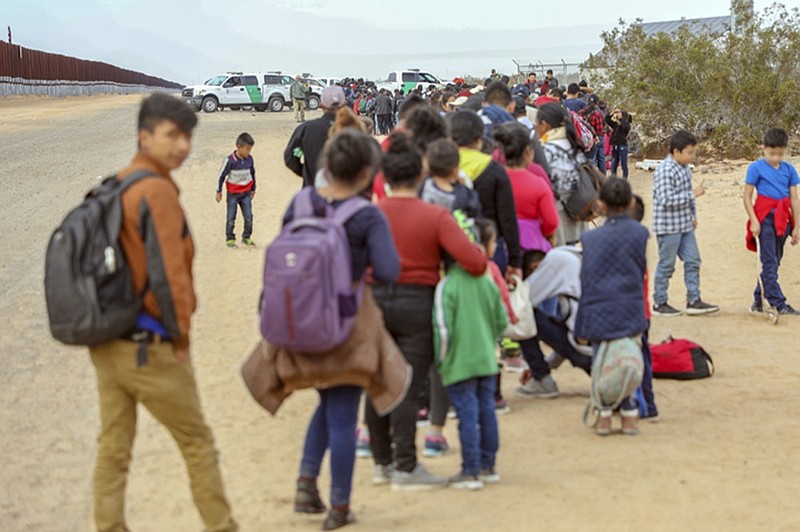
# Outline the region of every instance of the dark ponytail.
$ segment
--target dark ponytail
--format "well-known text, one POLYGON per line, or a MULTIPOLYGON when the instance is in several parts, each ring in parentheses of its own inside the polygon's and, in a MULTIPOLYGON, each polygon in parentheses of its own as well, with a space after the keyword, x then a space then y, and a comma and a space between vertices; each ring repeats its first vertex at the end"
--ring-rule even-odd
POLYGON ((376 141, 366 134, 352 127, 351 127, 343 130, 327 141, 323 156, 324 166, 335 180, 347 184, 355 184, 364 168, 369 167, 374 175, 377 171, 380 163, 380 149, 376 141))
POLYGON ((565 127, 567 138, 575 155, 584 151, 585 148, 579 137, 570 113, 560 105, 555 103, 547 103, 539 108, 537 116, 537 121, 545 122, 553 128, 565 127))
POLYGON ((417 186, 422 172, 422 157, 421 152, 406 133, 395 131, 389 136, 389 146, 387 152, 383 155, 382 168, 387 183, 392 187, 398 187, 413 188, 417 186))
POLYGON ((494 140, 498 143, 509 166, 518 166, 522 164, 525 152, 527 148, 531 147, 530 140, 530 133, 526 127, 516 122, 508 122, 497 127, 493 133, 494 140))

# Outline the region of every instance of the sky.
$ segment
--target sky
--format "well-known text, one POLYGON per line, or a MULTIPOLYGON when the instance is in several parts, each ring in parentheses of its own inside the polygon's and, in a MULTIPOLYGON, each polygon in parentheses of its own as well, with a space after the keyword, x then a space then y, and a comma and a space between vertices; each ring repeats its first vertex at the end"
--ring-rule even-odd
MULTIPOLYGON (((14 43, 36 49, 105 62, 184 84, 200 83, 214 74, 231 70, 254 71, 279 70, 287 74, 308 73, 318 76, 384 78, 392 69, 421 68, 446 79, 462 75, 484 76, 493 68, 512 75, 518 71, 512 60, 525 64, 579 63, 601 48, 600 32, 614 27, 621 18, 629 22, 641 17, 646 22, 730 15, 730 0, 672 0, 668 2, 643 2, 639 0, 578 0, 544 3, 527 0, 463 0, 456 2, 417 0, 157 0, 4 0, 0 15, 0 38, 7 40, 5 26, 12 26, 14 43)), ((788 7, 800 7, 800 0, 783 1, 788 7)), ((772 2, 755 1, 757 11, 772 2)))

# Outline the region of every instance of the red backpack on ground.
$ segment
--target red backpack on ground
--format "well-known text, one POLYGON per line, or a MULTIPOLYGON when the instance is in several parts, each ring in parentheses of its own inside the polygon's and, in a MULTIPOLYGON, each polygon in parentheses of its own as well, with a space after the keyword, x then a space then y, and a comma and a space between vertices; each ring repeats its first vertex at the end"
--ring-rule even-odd
POLYGON ((684 380, 693 380, 711 377, 714 372, 714 364, 709 354, 700 345, 685 339, 674 339, 670 337, 664 343, 656 345, 651 344, 653 377, 658 378, 684 380))

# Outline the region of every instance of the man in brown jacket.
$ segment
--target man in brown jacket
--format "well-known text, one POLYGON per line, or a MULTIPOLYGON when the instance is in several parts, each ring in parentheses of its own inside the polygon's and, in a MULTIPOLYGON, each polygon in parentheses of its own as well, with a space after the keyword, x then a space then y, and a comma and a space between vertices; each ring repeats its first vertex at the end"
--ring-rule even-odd
POLYGON ((181 166, 190 153, 192 132, 197 123, 195 112, 175 97, 157 93, 144 100, 140 109, 138 125, 138 152, 129 167, 118 173, 120 180, 142 169, 154 174, 132 185, 122 196, 123 220, 120 239, 137 293, 143 294, 143 306, 135 329, 117 340, 90 348, 90 354, 97 373, 101 419, 101 428, 94 480, 94 510, 96 525, 100 531, 126 531, 124 500, 126 481, 136 427, 136 409, 139 402, 169 431, 179 446, 187 466, 194 501, 207 531, 232 531, 237 529, 225 496, 212 434, 204 420, 189 354, 190 321, 196 305, 192 273, 194 245, 179 198, 179 190, 169 173, 181 166))

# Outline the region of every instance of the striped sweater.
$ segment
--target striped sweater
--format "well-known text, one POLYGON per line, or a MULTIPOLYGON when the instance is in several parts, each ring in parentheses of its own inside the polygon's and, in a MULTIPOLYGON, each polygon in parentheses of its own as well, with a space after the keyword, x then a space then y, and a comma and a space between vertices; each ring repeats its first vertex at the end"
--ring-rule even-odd
POLYGON ((243 159, 238 156, 236 150, 223 160, 223 162, 218 181, 217 192, 221 194, 223 183, 225 183, 228 193, 233 194, 239 194, 247 192, 254 192, 256 189, 256 176, 253 157, 249 156, 243 159))

